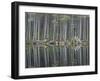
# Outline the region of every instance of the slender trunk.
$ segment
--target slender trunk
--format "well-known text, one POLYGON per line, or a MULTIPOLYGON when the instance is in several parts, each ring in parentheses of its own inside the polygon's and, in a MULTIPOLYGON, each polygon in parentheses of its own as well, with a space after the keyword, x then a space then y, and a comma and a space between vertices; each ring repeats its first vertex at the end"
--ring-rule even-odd
POLYGON ((45 66, 46 68, 48 64, 47 63, 47 57, 46 48, 44 48, 44 58, 45 66))
POLYGON ((38 42, 40 39, 40 18, 38 16, 38 42))
POLYGON ((56 31, 56 17, 54 17, 55 24, 54 22, 53 27, 53 41, 55 41, 55 37, 56 31))
POLYGON ((64 31, 63 29, 64 32, 64 36, 63 34, 64 38, 63 36, 65 42, 66 42, 67 34, 67 21, 64 26, 64 31))
MULTIPOLYGON (((82 30, 81 32, 82 28, 81 30, 82 26, 82 22, 81 24, 82 20, 81 22, 81 15, 80 17, 80 41, 81 39, 82 34, 81 36, 82 30)), ((81 47, 79 51, 80 51, 80 66, 82 63, 82 56, 81 51, 82 53, 81 49, 81 47)))
POLYGON ((44 27, 44 39, 46 39, 46 35, 47 25, 47 15, 45 15, 44 27))
POLYGON ((72 14, 71 19, 71 27, 70 36, 73 37, 74 37, 74 32, 75 34, 74 27, 74 16, 72 14))

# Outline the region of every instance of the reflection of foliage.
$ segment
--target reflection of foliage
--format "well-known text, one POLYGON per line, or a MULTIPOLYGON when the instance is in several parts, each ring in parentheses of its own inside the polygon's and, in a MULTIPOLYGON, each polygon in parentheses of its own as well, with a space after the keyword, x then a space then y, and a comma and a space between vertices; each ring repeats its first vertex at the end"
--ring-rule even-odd
POLYGON ((68 46, 72 48, 76 49, 80 48, 81 44, 81 40, 77 37, 74 37, 70 39, 68 43, 68 46))
POLYGON ((89 45, 88 41, 82 41, 82 45, 83 47, 87 47, 89 45))
POLYGON ((37 41, 31 41, 33 40, 26 41, 26 48, 30 47, 30 48, 37 45, 42 46, 45 48, 49 47, 49 46, 53 47, 51 46, 58 46, 56 47, 62 46, 66 46, 72 48, 76 50, 80 48, 81 47, 88 47, 89 44, 87 40, 81 40, 77 37, 72 37, 74 38, 68 39, 65 41, 55 41, 46 39, 37 41))
POLYGON ((59 64, 55 63, 51 65, 53 66, 51 67, 55 67, 58 66, 58 65, 59 64))
POLYGON ((27 41, 26 42, 26 48, 31 47, 32 47, 33 43, 33 41, 31 40, 27 41))

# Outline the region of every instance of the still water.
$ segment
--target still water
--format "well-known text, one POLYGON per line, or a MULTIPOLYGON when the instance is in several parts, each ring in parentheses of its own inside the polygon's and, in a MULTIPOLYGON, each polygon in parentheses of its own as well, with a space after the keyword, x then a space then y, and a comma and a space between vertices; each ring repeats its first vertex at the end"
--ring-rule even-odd
POLYGON ((89 16, 87 15, 83 15, 65 14, 55 14, 43 13, 25 12, 25 67, 27 68, 31 68, 48 67, 52 67, 69 66, 76 66, 89 65, 89 28, 89 16))

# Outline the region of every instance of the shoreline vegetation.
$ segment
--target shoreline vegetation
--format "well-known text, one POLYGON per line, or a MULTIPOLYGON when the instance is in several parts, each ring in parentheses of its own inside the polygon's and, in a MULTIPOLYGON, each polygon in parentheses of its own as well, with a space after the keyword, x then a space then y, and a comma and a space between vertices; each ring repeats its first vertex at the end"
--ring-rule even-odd
POLYGON ((28 68, 33 68, 46 67, 50 67, 67 66, 76 66, 85 65, 89 65, 89 17, 88 15, 84 15, 64 14, 55 14, 43 13, 25 12, 25 48, 26 58, 25 67, 28 68))

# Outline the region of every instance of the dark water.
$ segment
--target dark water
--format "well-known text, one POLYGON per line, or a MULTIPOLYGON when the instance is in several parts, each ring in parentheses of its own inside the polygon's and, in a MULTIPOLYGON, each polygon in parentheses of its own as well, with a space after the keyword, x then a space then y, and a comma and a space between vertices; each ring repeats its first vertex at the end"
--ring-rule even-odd
POLYGON ((33 46, 32 48, 29 48, 25 51, 29 53, 26 53, 26 68, 39 67, 51 67, 66 66, 72 66, 85 65, 89 65, 89 53, 88 48, 84 48, 82 47, 78 50, 71 49, 71 48, 62 47, 58 46, 60 47, 53 46, 45 47, 37 47, 33 46))
POLYGON ((52 67, 69 66, 74 66, 89 65, 89 29, 89 16, 87 15, 71 15, 55 14, 37 13, 30 12, 26 12, 25 15, 25 35, 25 67, 28 68, 48 67, 52 67))

